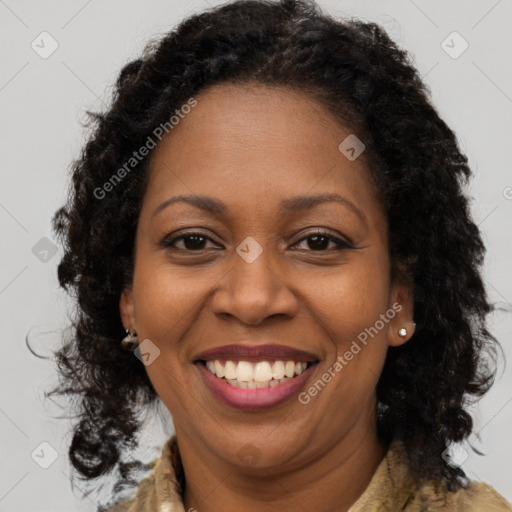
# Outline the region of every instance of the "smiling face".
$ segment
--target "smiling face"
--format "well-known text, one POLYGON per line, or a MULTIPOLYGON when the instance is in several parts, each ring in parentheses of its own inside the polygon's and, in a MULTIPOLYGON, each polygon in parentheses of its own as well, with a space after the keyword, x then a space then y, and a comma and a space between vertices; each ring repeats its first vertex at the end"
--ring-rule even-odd
POLYGON ((403 344, 412 334, 412 300, 406 288, 391 282, 387 238, 387 223, 363 155, 351 162, 337 147, 352 132, 337 121, 320 103, 286 87, 220 85, 204 90, 196 97, 197 105, 152 151, 149 180, 138 222, 134 278, 131 288, 124 291, 120 303, 123 324, 136 330, 140 341, 149 339, 161 352, 146 368, 152 384, 172 415, 181 449, 199 452, 203 459, 222 461, 227 464, 283 470, 301 466, 342 443, 353 445, 375 435, 376 387, 389 345, 403 344), (219 374, 239 368, 231 384, 208 371, 206 364, 219 374), (188 200, 168 201, 176 196, 207 197, 202 208, 188 200), (269 389, 268 381, 295 376, 269 389), (234 344, 240 346, 211 354, 203 353, 234 344), (243 457, 249 441, 255 457, 243 457), (315 196, 317 200, 293 200, 299 196, 315 196), (402 338, 397 332, 404 326, 409 334, 402 338), (265 350, 269 344, 277 345, 272 353, 265 350))

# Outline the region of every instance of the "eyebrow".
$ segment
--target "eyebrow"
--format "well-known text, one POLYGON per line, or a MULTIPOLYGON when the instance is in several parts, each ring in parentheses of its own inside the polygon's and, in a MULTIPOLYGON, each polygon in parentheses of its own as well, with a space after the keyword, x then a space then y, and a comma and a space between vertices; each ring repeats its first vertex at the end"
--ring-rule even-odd
MULTIPOLYGON (((328 202, 334 202, 346 206, 364 222, 366 222, 366 218, 362 211, 352 202, 348 199, 336 193, 326 193, 318 195, 301 195, 289 198, 283 199, 280 204, 279 211, 279 216, 285 216, 303 211, 308 210, 318 205, 328 202)), ((170 205, 179 202, 183 202, 201 209, 217 216, 221 216, 226 214, 228 210, 227 205, 219 200, 208 196, 194 195, 180 195, 169 198, 158 206, 153 213, 152 217, 170 205)))

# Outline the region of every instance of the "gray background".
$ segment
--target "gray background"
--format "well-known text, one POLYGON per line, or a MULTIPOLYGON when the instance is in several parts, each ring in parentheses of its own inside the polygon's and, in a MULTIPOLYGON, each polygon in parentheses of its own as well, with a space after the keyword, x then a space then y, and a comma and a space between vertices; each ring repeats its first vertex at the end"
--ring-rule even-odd
MULTIPOLYGON (((50 361, 36 358, 28 352, 24 339, 29 330, 32 346, 45 356, 60 344, 60 330, 66 328, 72 305, 57 285, 56 266, 62 251, 53 252, 50 218, 66 197, 68 165, 77 156, 85 138, 80 124, 86 109, 101 110, 109 100, 112 84, 122 64, 137 56, 149 38, 165 32, 186 16, 222 2, 207 1, 159 0, 127 2, 121 0, 57 1, 0 0, 0 42, 1 168, 0 217, 2 240, 0 276, 1 338, 2 343, 0 413, 2 465, 0 471, 0 512, 95 511, 94 496, 79 501, 81 482, 72 493, 66 449, 69 443, 70 419, 54 419, 54 415, 69 416, 67 409, 43 401, 42 391, 55 384, 55 371, 50 361), (45 59, 39 53, 51 50, 50 36, 39 36, 45 30, 58 44, 57 50, 45 59), (57 458, 46 470, 39 466, 52 462, 53 449, 57 458), (38 44, 38 53, 30 46, 38 44)), ((510 220, 512 216, 511 129, 512 96, 510 54, 512 39, 512 5, 510 0, 460 1, 392 0, 359 1, 319 1, 320 5, 335 16, 356 16, 382 24, 392 37, 415 56, 415 63, 432 92, 433 100, 444 120, 454 129, 476 175, 470 186, 474 218, 482 230, 488 250, 484 275, 491 300, 510 309, 512 297, 510 220)), ((495 386, 474 410, 481 439, 476 445, 487 454, 483 458, 471 452, 462 465, 472 479, 488 481, 511 502, 512 498, 512 371, 501 366, 495 386)), ((155 423, 148 425, 140 455, 149 458, 159 456, 162 443, 172 432, 172 425, 163 430, 155 423)), ((509 361, 512 353, 512 321, 510 313, 499 312, 491 318, 492 331, 502 343, 509 361)))

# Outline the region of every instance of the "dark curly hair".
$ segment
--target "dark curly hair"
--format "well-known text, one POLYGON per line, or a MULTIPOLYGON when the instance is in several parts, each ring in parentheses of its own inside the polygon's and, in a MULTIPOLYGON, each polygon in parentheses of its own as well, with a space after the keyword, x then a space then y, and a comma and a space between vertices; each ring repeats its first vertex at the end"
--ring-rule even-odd
POLYGON ((451 442, 460 442, 471 434, 473 423, 466 407, 489 389, 495 378, 498 342, 487 329, 486 316, 495 308, 488 301, 481 274, 485 250, 478 227, 474 224, 463 188, 471 174, 466 156, 460 150, 454 133, 439 116, 409 54, 398 47, 378 24, 353 19, 340 21, 324 13, 314 2, 295 0, 271 1, 239 0, 188 17, 175 29, 147 45, 141 57, 124 65, 117 79, 111 106, 106 113, 89 113, 93 128, 79 158, 72 164, 72 183, 67 204, 54 213, 53 226, 66 251, 58 266, 59 284, 77 299, 72 335, 56 353, 60 385, 49 393, 75 396, 78 413, 69 452, 71 464, 86 482, 120 469, 117 491, 136 484, 132 473, 143 466, 139 461, 124 463, 121 456, 137 446, 137 435, 143 425, 139 415, 159 399, 140 361, 119 345, 125 333, 120 317, 119 297, 133 275, 135 234, 142 199, 147 184, 148 155, 101 200, 97 192, 164 121, 201 90, 218 83, 280 85, 300 90, 321 102, 366 143, 366 158, 387 213, 393 279, 405 280, 413 289, 416 332, 406 344, 390 349, 377 387, 379 434, 384 438, 399 437, 406 445, 411 469, 418 479, 445 480, 452 491, 464 486, 467 478, 461 469, 448 463, 442 455, 451 442))

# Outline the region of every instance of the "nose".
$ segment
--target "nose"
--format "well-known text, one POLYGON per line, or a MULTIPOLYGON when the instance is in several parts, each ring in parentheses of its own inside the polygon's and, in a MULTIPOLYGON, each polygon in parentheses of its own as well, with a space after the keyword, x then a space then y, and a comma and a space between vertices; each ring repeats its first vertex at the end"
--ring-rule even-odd
POLYGON ((297 314, 299 305, 296 296, 287 284, 286 276, 279 272, 277 265, 273 264, 270 252, 264 250, 257 259, 249 263, 237 254, 234 257, 234 264, 221 281, 219 287, 212 299, 212 309, 218 315, 230 315, 249 325, 258 325, 271 316, 282 315, 291 318, 297 314))

